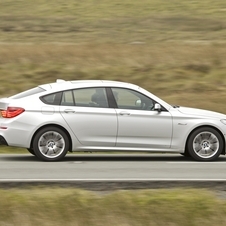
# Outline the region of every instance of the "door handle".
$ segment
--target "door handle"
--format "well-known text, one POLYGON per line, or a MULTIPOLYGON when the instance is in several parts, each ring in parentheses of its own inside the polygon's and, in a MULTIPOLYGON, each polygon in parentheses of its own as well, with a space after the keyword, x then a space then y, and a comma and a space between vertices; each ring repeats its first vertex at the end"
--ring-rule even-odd
POLYGON ((129 112, 123 111, 118 114, 128 116, 131 114, 129 112))
POLYGON ((75 113, 75 111, 71 109, 65 109, 64 112, 67 113, 75 113))

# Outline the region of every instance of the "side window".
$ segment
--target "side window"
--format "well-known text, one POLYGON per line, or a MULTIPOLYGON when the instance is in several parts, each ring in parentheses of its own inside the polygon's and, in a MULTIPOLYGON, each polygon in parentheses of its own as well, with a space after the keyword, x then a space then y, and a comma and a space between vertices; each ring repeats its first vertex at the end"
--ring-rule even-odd
POLYGON ((47 95, 43 97, 42 98, 43 101, 48 104, 53 104, 54 102, 55 94, 49 94, 51 95, 47 95))
POLYGON ((153 109, 154 105, 154 104, 153 100, 142 94, 133 90, 120 88, 112 88, 112 91, 118 107, 119 109, 123 109, 142 110, 147 110, 149 111, 153 109))
POLYGON ((76 106, 91 107, 98 107, 107 108, 109 107, 106 94, 105 88, 85 88, 83 89, 79 89, 73 90, 75 101, 76 106))
POLYGON ((74 99, 73 94, 71 90, 67 91, 64 91, 62 96, 61 105, 66 106, 72 106, 76 105, 74 103, 74 99))
POLYGON ((62 94, 63 93, 60 92, 56 93, 50 94, 40 97, 40 100, 46 104, 53 105, 59 105, 60 103, 61 98, 62 94))

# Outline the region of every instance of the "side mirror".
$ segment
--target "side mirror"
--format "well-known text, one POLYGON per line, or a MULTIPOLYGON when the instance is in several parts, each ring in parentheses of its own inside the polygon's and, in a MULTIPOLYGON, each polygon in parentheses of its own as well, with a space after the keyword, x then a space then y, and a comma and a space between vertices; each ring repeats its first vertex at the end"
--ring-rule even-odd
POLYGON ((157 103, 154 105, 154 110, 160 112, 161 110, 161 105, 157 103))

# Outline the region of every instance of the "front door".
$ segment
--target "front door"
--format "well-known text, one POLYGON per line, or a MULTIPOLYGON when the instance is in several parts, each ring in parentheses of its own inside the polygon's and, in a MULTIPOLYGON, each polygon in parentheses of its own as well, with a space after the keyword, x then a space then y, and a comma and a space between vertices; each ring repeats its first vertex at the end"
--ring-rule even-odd
POLYGON ((159 149, 164 148, 169 148, 171 144, 172 132, 172 118, 171 114, 167 111, 162 111, 160 112, 153 110, 155 102, 151 99, 136 91, 127 89, 119 88, 112 88, 113 93, 118 106, 116 110, 118 119, 118 128, 117 141, 116 145, 119 147, 134 147, 159 149))

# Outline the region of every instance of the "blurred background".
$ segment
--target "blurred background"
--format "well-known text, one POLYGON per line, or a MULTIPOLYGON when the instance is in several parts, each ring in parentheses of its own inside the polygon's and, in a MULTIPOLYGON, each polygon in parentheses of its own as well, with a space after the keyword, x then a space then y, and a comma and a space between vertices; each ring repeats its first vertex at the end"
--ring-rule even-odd
MULTIPOLYGON (((226 0, 0 0, 0 97, 6 97, 41 84, 53 82, 57 79, 73 80, 86 79, 107 79, 134 83, 148 90, 171 104, 202 108, 226 113, 226 0)), ((181 225, 186 226, 195 225, 225 225, 226 202, 218 199, 209 192, 183 189, 179 190, 136 191, 94 194, 81 191, 56 188, 29 188, 0 190, 0 225, 31 225, 38 226, 83 225, 124 225, 181 225)), ((20 149, 2 147, 0 153, 14 153, 20 149)))
POLYGON ((75 0, 0 0, 0 97, 5 97, 41 84, 53 82, 58 78, 67 80, 90 79, 103 79, 116 80, 134 83, 145 88, 170 103, 184 106, 204 108, 226 113, 226 107, 225 103, 226 91, 226 0, 173 0, 169 1, 161 0, 87 0, 83 1, 75 0))

